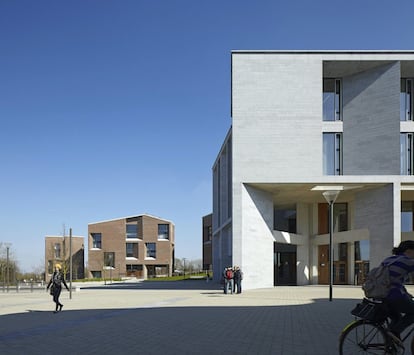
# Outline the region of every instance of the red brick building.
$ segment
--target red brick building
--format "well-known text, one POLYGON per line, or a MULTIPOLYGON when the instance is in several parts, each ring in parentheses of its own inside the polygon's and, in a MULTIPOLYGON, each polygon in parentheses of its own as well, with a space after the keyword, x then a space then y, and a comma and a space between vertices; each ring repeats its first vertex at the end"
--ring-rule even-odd
POLYGON ((89 276, 93 278, 100 278, 133 276, 144 279, 161 276, 171 276, 174 269, 174 247, 175 243, 174 224, 170 221, 144 214, 136 216, 122 218, 88 224, 88 264, 89 276))

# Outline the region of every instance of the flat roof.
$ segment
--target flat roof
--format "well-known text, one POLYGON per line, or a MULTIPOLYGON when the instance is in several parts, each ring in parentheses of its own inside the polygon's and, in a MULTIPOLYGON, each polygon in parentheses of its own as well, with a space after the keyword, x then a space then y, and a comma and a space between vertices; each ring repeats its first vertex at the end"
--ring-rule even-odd
POLYGON ((232 50, 231 53, 238 54, 253 54, 257 53, 264 54, 414 54, 414 49, 412 50, 232 50))
POLYGON ((96 222, 88 223, 88 225, 96 224, 114 221, 126 219, 131 218, 135 218, 145 216, 156 219, 168 222, 174 225, 174 224, 172 221, 156 216, 145 213, 144 214, 140 214, 122 217, 105 220, 96 222))

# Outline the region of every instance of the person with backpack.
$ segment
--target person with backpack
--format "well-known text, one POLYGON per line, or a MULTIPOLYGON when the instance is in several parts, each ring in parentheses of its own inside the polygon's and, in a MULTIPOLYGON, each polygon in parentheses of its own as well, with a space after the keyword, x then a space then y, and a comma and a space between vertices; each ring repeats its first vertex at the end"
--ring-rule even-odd
POLYGON ((388 265, 389 275, 389 280, 390 284, 388 293, 385 300, 391 309, 391 313, 405 314, 398 317, 393 317, 389 328, 391 332, 390 336, 397 342, 401 344, 401 339, 400 335, 403 331, 405 329, 414 322, 414 305, 413 296, 406 291, 405 283, 408 279, 409 273, 414 272, 414 240, 408 240, 400 243, 398 247, 394 247, 392 251, 393 255, 385 259, 382 264, 384 265, 388 265))
POLYGON ((48 291, 50 287, 51 288, 50 293, 53 297, 53 301, 56 305, 54 313, 56 313, 62 311, 63 304, 60 303, 59 298, 61 293, 62 287, 62 283, 69 292, 69 289, 65 281, 64 276, 61 270, 61 266, 58 264, 55 265, 55 270, 47 286, 48 291))
POLYGON ((234 284, 233 275, 233 271, 231 267, 226 267, 223 273, 224 279, 224 293, 227 294, 229 289, 232 294, 233 294, 233 288, 234 284))

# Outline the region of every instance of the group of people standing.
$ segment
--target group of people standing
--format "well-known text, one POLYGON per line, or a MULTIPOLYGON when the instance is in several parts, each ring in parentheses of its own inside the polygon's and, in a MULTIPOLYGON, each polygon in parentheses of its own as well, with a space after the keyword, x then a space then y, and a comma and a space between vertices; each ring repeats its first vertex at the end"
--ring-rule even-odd
POLYGON ((243 273, 240 268, 241 267, 235 266, 233 267, 226 267, 223 272, 224 284, 224 293, 226 294, 230 291, 231 294, 236 293, 240 294, 242 291, 242 285, 241 285, 243 277, 243 273))

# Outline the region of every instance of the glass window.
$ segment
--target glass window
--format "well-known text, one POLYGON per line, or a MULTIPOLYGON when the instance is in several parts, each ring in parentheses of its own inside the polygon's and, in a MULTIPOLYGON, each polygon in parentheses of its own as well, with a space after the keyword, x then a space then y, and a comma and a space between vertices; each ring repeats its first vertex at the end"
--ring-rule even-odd
POLYGON ((167 224, 158 224, 158 239, 165 240, 169 240, 169 225, 167 224))
POLYGON ((149 258, 156 258, 156 244, 154 243, 146 243, 146 257, 149 258))
POLYGON ((92 241, 92 248, 102 249, 102 238, 101 233, 91 233, 92 241))
MULTIPOLYGON (((348 211, 347 207, 348 207, 347 203, 334 203, 333 213, 334 223, 334 229, 333 227, 334 232, 340 232, 348 230, 348 211)), ((318 217, 318 228, 319 234, 324 234, 329 233, 330 216, 329 211, 329 204, 325 203, 318 204, 318 213, 323 215, 318 217)))
POLYGON ((342 119, 341 114, 341 79, 323 79, 323 121, 338 121, 342 119))
POLYGON ((290 209, 274 209, 274 230, 284 231, 287 232, 292 233, 296 233, 296 211, 295 207, 290 209))
POLYGON ((55 258, 61 258, 61 244, 59 243, 55 243, 54 246, 54 250, 55 258))
POLYGON ((414 201, 402 201, 401 204, 401 232, 412 232, 414 229, 413 230, 413 226, 414 214, 413 216, 414 208, 414 201))
POLYGON ((115 253, 113 252, 104 252, 104 266, 107 267, 115 267, 115 253))
POLYGON ((413 120, 413 101, 412 97, 413 89, 413 79, 407 79, 403 78, 405 79, 401 79, 400 102, 400 120, 403 121, 409 121, 413 120))
POLYGON ((138 258, 138 244, 136 243, 126 243, 126 257, 131 257, 138 258))
POLYGON ((413 175, 413 133, 401 133, 400 136, 400 175, 413 175))
POLYGON ((137 233, 138 227, 136 223, 132 224, 126 224, 126 238, 132 238, 136 239, 137 237, 137 233))
POLYGON ((354 285, 358 285, 362 284, 365 279, 365 277, 369 270, 369 263, 370 247, 369 240, 363 240, 359 241, 356 241, 354 245, 355 247, 355 256, 354 254, 355 262, 355 266, 354 273, 355 271, 354 280, 354 285))
POLYGON ((342 133, 323 133, 323 175, 342 175, 342 133))

